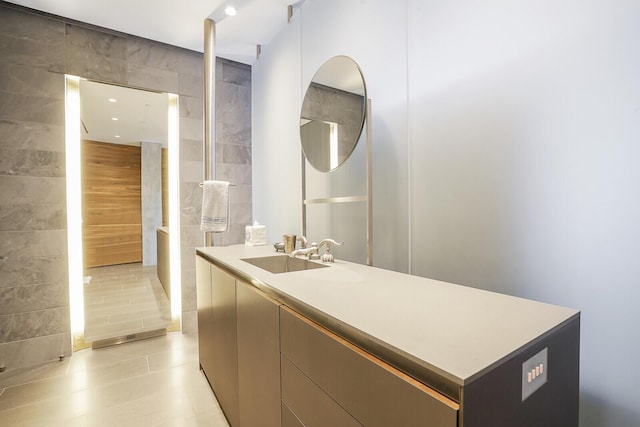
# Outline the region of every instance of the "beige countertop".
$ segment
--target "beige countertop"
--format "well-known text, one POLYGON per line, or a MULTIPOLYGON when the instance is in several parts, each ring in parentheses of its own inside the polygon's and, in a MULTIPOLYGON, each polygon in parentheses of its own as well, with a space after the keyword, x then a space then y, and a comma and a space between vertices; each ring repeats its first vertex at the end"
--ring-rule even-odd
POLYGON ((316 310, 320 318, 330 319, 327 326, 340 336, 343 329, 355 330, 362 339, 354 344, 376 353, 376 347, 396 353, 409 362, 431 371, 447 381, 462 386, 472 381, 522 348, 530 345, 579 315, 579 311, 561 307, 429 279, 338 260, 328 268, 274 274, 245 262, 243 258, 277 255, 272 246, 253 247, 242 245, 236 246, 196 248, 199 254, 261 288, 270 290, 287 305, 302 305, 305 309, 316 310))

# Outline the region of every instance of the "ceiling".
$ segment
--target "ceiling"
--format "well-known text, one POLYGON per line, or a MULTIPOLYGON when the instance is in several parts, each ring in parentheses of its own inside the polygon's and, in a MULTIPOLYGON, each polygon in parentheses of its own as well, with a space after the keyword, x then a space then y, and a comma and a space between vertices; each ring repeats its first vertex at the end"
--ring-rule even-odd
POLYGON ((132 145, 138 145, 142 142, 152 142, 162 144, 166 149, 168 130, 167 126, 168 110, 168 95, 89 81, 81 79, 80 86, 82 131, 81 132, 82 139, 104 142, 132 145))
POLYGON ((203 31, 205 18, 210 17, 216 22, 216 55, 225 58, 249 64, 256 61, 256 44, 266 45, 287 23, 288 5, 295 2, 288 0, 190 0, 181 2, 174 0, 8 0, 9 2, 76 20, 203 53, 204 36, 203 31), (227 5, 233 5, 237 10, 237 16, 226 16, 223 11, 227 5))

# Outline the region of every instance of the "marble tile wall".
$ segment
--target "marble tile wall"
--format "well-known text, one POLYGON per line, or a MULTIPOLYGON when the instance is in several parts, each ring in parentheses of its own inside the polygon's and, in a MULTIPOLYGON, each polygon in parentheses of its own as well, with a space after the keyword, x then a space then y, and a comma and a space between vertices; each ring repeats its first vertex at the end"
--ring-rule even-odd
MULTIPOLYGON (((216 62, 216 179, 231 181, 234 185, 230 190, 230 231, 215 236, 214 244, 223 246, 244 242, 244 226, 252 224, 251 177, 251 70, 250 66, 219 58, 216 62)), ((202 135, 203 102, 200 98, 195 103, 193 98, 182 96, 180 100, 181 128, 181 188, 182 266, 182 275, 183 331, 194 334, 197 330, 197 311, 195 281, 195 257, 194 248, 204 244, 204 237, 200 230, 200 214, 202 199, 202 191, 198 184, 203 181, 202 152, 202 140, 195 142, 191 139, 194 134, 202 135)), ((202 80, 198 81, 181 80, 181 89, 188 90, 191 86, 199 96, 203 93, 202 80)))
POLYGON ((66 231, 64 128, 64 77, 61 73, 64 68, 64 48, 65 28, 62 22, 38 17, 0 5, 0 365, 10 369, 37 364, 56 359, 62 354, 70 354, 71 348, 68 302, 66 231))
POLYGON ((142 221, 142 264, 145 266, 153 266, 157 265, 157 244, 156 233, 157 227, 162 226, 162 188, 161 165, 161 144, 143 141, 141 144, 141 199, 142 221))
POLYGON ((253 221, 252 212, 251 169, 252 165, 251 148, 251 66, 220 59, 216 63, 216 96, 217 100, 216 109, 216 179, 229 181, 236 185, 230 188, 230 212, 231 220, 229 232, 225 233, 217 240, 217 244, 226 245, 244 242, 246 225, 251 225, 253 221))
MULTIPOLYGON (((196 333, 196 317, 194 248, 203 244, 203 236, 199 229, 201 199, 203 124, 203 65, 202 54, 115 32, 36 13, 8 3, 0 2, 0 331, 0 364, 12 369, 40 364, 72 353, 68 309, 64 148, 64 72, 99 81, 144 89, 170 92, 180 94, 180 192, 182 257, 183 333, 196 333)), ((251 223, 250 92, 250 67, 224 60, 218 75, 218 97, 230 97, 221 104, 217 121, 220 134, 217 178, 229 180, 237 184, 232 194, 233 229, 225 239, 226 244, 243 241, 244 223, 251 223), (243 120, 245 125, 239 126, 233 120, 243 120)))

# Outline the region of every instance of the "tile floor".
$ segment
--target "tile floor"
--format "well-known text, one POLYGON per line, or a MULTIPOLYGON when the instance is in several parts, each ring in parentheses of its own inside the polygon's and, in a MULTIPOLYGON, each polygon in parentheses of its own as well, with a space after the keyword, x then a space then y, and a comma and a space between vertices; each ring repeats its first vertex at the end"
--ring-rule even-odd
POLYGON ((156 426, 228 426, 219 406, 203 374, 199 371, 197 341, 195 337, 174 332, 164 336, 96 350, 87 349, 76 352, 72 357, 19 373, 13 373, 5 378, 0 373, 0 426, 56 426, 99 426, 135 427, 156 426))
POLYGON ((139 263, 134 263, 85 269, 85 278, 90 275, 91 281, 84 286, 85 311, 85 341, 89 342, 118 337, 140 332, 166 328, 171 324, 170 304, 156 273, 156 266, 143 266, 139 263))

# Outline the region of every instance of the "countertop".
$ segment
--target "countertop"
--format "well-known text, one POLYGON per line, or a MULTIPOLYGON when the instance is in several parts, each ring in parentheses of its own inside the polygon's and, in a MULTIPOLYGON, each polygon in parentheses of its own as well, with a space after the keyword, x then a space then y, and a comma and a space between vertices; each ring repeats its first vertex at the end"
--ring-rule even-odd
POLYGON ((316 318, 328 319, 328 328, 339 335, 346 330, 348 339, 352 338, 354 330, 361 340, 354 343, 376 354, 376 348, 397 354, 409 364, 418 365, 459 386, 464 386, 516 352, 579 316, 579 311, 534 301, 338 260, 329 267, 288 273, 274 274, 245 262, 243 258, 277 255, 272 246, 236 246, 196 248, 198 254, 258 287, 269 290, 271 294, 287 305, 316 311, 316 318))

